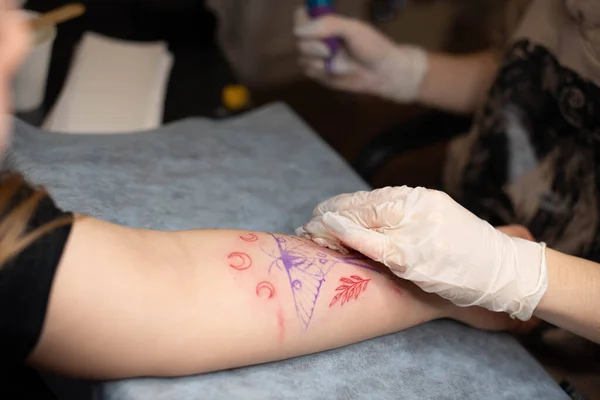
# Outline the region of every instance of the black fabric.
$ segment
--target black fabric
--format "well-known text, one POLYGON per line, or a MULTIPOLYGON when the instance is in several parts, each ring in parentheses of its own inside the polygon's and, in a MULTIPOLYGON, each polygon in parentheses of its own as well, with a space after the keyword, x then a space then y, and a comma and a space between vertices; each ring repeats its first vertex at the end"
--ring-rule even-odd
MULTIPOLYGON (((0 269, 0 352, 2 356, 0 360, 0 366, 4 369, 14 366, 22 365, 39 339, 44 322, 51 287, 56 270, 71 229, 71 224, 69 223, 55 229, 35 241, 0 269)), ((30 220, 27 227, 27 232, 31 232, 38 228, 67 214, 58 209, 49 197, 45 197, 40 202, 35 213, 30 220)), ((22 201, 32 195, 34 191, 31 187, 25 186, 14 197, 2 218, 22 201)))
MULTIPOLYGON (((24 365, 24 362, 38 341, 44 324, 50 291, 55 273, 70 232, 72 224, 68 223, 57 228, 35 241, 4 265, 0 271, 0 399, 40 399, 57 400, 55 396, 35 370, 24 365)), ((31 232, 45 224, 68 215, 57 208, 48 196, 40 201, 34 214, 28 223, 26 232, 31 232)), ((34 189, 25 184, 13 198, 5 211, 0 216, 1 220, 20 203, 34 193, 34 189)))
POLYGON ((4 370, 0 369, 1 374, 0 379, 0 399, 21 400, 58 400, 58 398, 50 389, 35 369, 24 366, 18 366, 4 370))
MULTIPOLYGON (((71 229, 71 223, 55 229, 34 242, 0 269, 0 352, 3 358, 0 362, 4 365, 17 365, 23 363, 39 339, 45 317, 50 290, 56 270, 71 229)), ((35 214, 31 219, 28 225, 29 232, 66 214, 58 209, 49 197, 45 197, 39 204, 35 214)), ((18 194, 18 198, 24 198, 32 193, 30 188, 18 194)))

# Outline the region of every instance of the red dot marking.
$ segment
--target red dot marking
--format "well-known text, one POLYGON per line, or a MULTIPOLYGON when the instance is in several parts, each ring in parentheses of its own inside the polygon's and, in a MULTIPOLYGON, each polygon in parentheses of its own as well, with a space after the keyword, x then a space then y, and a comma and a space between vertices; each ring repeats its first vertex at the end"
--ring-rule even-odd
POLYGON ((279 308, 277 313, 278 327, 278 338, 280 343, 283 343, 285 336, 285 325, 284 316, 283 312, 281 308, 279 308))

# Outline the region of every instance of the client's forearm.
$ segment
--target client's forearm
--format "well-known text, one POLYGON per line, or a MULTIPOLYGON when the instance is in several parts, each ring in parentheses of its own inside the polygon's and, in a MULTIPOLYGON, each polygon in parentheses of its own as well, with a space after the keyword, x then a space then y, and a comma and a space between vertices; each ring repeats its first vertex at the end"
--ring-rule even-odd
POLYGON ((318 247, 314 243, 291 236, 252 232, 219 231, 182 232, 183 247, 188 249, 190 274, 187 287, 189 302, 197 304, 198 313, 188 326, 189 345, 195 347, 200 342, 197 353, 190 353, 186 346, 168 352, 170 363, 155 372, 162 375, 201 372, 271 361, 333 348, 403 329, 444 315, 444 302, 417 290, 410 284, 398 285, 378 272, 375 264, 355 256, 344 256, 318 247))
POLYGON ((168 376, 192 374, 276 360, 333 348, 402 329, 439 317, 452 316, 447 303, 436 296, 427 295, 408 283, 397 286, 389 279, 377 272, 374 264, 356 257, 345 257, 295 237, 263 233, 216 230, 171 233, 133 230, 91 219, 76 222, 55 280, 44 331, 40 342, 30 360, 34 365, 72 375, 102 379, 145 375, 168 376))

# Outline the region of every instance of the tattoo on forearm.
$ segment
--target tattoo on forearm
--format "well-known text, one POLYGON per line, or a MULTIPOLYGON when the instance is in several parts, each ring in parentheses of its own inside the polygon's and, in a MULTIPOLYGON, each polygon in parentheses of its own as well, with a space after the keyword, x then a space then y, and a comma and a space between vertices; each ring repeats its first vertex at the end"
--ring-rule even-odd
POLYGON ((275 294, 275 288, 270 282, 264 281, 258 284, 256 288, 256 294, 258 297, 262 297, 268 299, 272 298, 275 294))
POLYGON ((344 277, 340 278, 341 286, 339 286, 335 289, 337 293, 333 298, 329 305, 330 308, 337 303, 341 301, 340 305, 343 306, 347 302, 353 299, 357 300, 360 294, 364 292, 367 288, 368 284, 372 279, 364 279, 357 275, 353 275, 348 278, 344 277))
POLYGON ((247 269, 252 266, 252 258, 248 254, 241 252, 231 252, 228 257, 229 262, 229 266, 234 269, 239 271, 247 269))
MULTIPOLYGON (((367 259, 361 255, 349 255, 333 254, 323 251, 316 251, 313 244, 302 239, 294 237, 286 237, 274 234, 269 234, 275 241, 278 249, 272 252, 263 251, 274 259, 267 270, 270 274, 274 266, 286 274, 291 289, 297 317, 305 331, 309 327, 322 286, 332 268, 339 264, 348 264, 376 272, 380 272, 368 264, 367 259)), ((342 285, 336 289, 337 293, 329 305, 330 307, 339 302, 343 305, 350 300, 357 299, 367 288, 370 279, 364 279, 354 274, 349 278, 341 278, 342 285)), ((228 257, 230 267, 239 271, 246 270, 252 266, 252 258, 244 252, 231 252, 228 257)), ((256 285, 256 296, 269 300, 275 296, 276 290, 273 284, 267 281, 262 281, 256 285)), ((260 238, 252 232, 238 237, 243 241, 249 243, 257 242, 260 238)), ((277 315, 280 334, 282 336, 283 322, 283 314, 280 308, 277 315)))
POLYGON ((274 266, 286 273, 292 292, 297 316, 305 329, 309 327, 320 291, 327 275, 333 267, 339 264, 350 264, 371 270, 375 270, 357 256, 332 255, 325 252, 314 252, 314 248, 301 239, 293 237, 283 237, 278 235, 270 234, 275 239, 279 251, 278 255, 268 253, 274 259, 269 268, 269 273, 274 266))

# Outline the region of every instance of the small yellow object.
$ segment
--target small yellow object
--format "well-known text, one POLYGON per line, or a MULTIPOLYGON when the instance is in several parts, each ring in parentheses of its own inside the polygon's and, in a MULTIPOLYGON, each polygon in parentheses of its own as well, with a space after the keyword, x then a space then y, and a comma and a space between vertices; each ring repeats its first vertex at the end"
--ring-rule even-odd
POLYGON ((222 102, 229 110, 236 111, 240 110, 247 107, 250 102, 250 93, 247 87, 240 85, 226 85, 222 92, 222 102))

